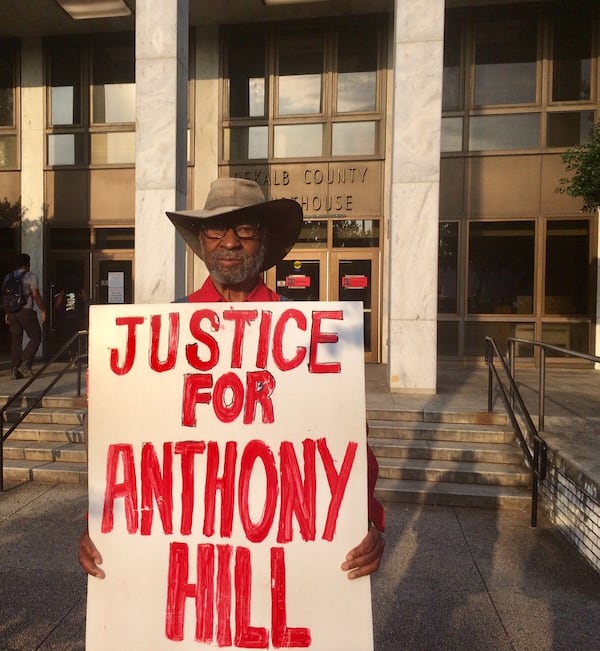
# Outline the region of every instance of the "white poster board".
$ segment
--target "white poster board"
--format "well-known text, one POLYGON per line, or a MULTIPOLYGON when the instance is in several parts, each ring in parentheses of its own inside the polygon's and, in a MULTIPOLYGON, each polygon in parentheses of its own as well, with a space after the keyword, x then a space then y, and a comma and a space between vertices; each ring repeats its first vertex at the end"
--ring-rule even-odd
POLYGON ((368 509, 362 303, 262 303, 93 306, 90 310, 89 389, 89 530, 104 559, 105 580, 89 578, 86 642, 88 651, 153 651, 208 648, 307 648, 319 651, 368 651, 373 648, 369 577, 350 581, 340 567, 347 553, 367 534, 368 509))

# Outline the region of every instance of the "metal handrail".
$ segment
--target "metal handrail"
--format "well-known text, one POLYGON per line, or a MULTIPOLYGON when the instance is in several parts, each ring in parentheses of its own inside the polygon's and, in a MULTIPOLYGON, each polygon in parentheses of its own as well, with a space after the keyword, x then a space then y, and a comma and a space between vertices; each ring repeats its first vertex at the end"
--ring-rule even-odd
POLYGON ((87 359, 87 346, 83 347, 87 340, 88 331, 82 330, 75 333, 64 344, 16 393, 12 395, 0 409, 0 492, 4 491, 3 482, 3 443, 23 421, 30 412, 34 409, 65 374, 70 369, 77 365, 77 397, 81 397, 82 381, 82 362, 87 359), (74 343, 77 343, 77 353, 74 359, 70 359, 63 367, 55 371, 48 385, 34 395, 24 410, 6 432, 4 433, 5 415, 9 408, 19 400, 33 383, 40 378, 49 366, 57 361, 74 343))
POLYGON ((545 400, 546 358, 546 351, 554 351, 564 356, 578 358, 600 364, 600 357, 593 355, 573 350, 534 340, 530 340, 513 337, 507 339, 508 345, 508 349, 509 364, 512 377, 515 378, 515 371, 516 361, 515 348, 516 344, 524 344, 533 346, 539 348, 540 352, 540 368, 538 397, 539 403, 538 432, 544 432, 545 424, 545 400))
POLYGON ((513 429, 517 437, 517 441, 524 455, 527 467, 531 470, 532 478, 532 493, 531 526, 536 528, 537 522, 538 492, 539 484, 546 477, 547 455, 547 444, 539 435, 514 379, 514 376, 492 337, 485 336, 485 361, 488 367, 488 412, 493 412, 493 386, 495 378, 503 402, 513 429), (494 362, 495 356, 499 360, 509 386, 509 393, 506 389, 494 362), (527 438, 523 433, 515 411, 515 401, 517 404, 527 431, 527 438))

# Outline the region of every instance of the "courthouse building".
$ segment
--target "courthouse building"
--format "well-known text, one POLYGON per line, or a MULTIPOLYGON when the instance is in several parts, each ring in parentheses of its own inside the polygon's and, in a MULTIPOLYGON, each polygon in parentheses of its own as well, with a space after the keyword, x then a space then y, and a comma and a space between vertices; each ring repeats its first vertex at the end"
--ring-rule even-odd
MULTIPOLYGON (((366 361, 385 364, 391 390, 435 391, 438 364, 481 362, 484 335, 493 335, 502 346, 508 336, 537 339, 591 353, 598 349, 597 215, 581 212, 581 202, 555 191, 564 172, 560 153, 587 140, 598 112, 600 76, 600 2, 590 1, 401 0, 45 0, 2 0, 0 7, 0 272, 9 270, 18 251, 30 253, 46 299, 69 278, 75 277, 94 302, 168 302, 196 288, 205 276, 203 265, 189 253, 164 213, 175 208, 202 207, 211 179, 232 174, 258 181, 267 198, 293 197, 302 204, 306 220, 299 241, 287 259, 266 274, 267 283, 293 300, 363 300, 366 361)), ((523 363, 536 363, 528 346, 519 348, 523 363)), ((51 325, 46 330, 45 351, 56 345, 51 325)), ((7 332, 1 326, 0 355, 7 355, 7 332)))

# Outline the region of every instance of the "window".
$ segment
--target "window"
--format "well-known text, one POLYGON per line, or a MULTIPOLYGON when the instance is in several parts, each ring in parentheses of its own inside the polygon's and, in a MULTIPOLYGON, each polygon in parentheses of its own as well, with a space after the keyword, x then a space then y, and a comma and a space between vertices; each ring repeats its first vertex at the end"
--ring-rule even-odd
POLYGON ((0 168, 13 168, 18 166, 18 150, 16 114, 15 110, 16 90, 16 51, 13 43, 0 41, 0 168))
POLYGON ((556 112, 548 113, 547 124, 547 147, 569 147, 589 142, 594 124, 594 111, 573 111, 571 112, 556 112))
POLYGON ((468 311, 472 314, 533 314, 534 230, 534 222, 524 221, 503 221, 501 222, 472 222, 469 227, 468 282, 468 311))
POLYGON ((253 117, 263 117, 266 113, 266 36, 263 28, 252 31, 244 29, 236 29, 231 35, 228 53, 229 77, 228 81, 229 97, 229 115, 234 118, 253 117))
POLYGON ((337 60, 338 64, 337 87, 337 109, 338 113, 353 112, 372 112, 376 110, 377 102, 377 45, 378 41, 376 28, 374 24, 360 25, 356 24, 348 26, 338 32, 338 45, 337 60))
POLYGON ((544 313, 551 315, 584 315, 589 313, 589 297, 588 286, 590 260, 589 249, 590 228, 588 220, 552 220, 547 223, 546 245, 544 313))
POLYGON ((92 122, 96 124, 135 123, 135 57, 133 39, 128 34, 113 41, 107 42, 101 41, 94 43, 92 54, 93 59, 92 80, 92 93, 93 99, 92 122))
POLYGON ((524 114, 509 114, 477 116, 470 119, 469 150, 474 151, 501 150, 528 149, 539 149, 539 123, 540 115, 536 113, 528 113, 524 114))
POLYGON ((48 41, 47 50, 49 88, 48 92, 47 161, 48 166, 131 165, 135 164, 135 54, 132 34, 104 34, 88 38, 52 39, 48 41))
POLYGON ((279 43, 278 82, 278 115, 313 115, 322 113, 322 76, 324 68, 324 41, 322 33, 312 30, 299 32, 285 30, 280 34, 279 43))
POLYGON ((361 17, 340 21, 320 21, 309 26, 265 25, 233 26, 224 31, 224 100, 222 156, 225 162, 242 163, 251 161, 333 157, 371 157, 379 155, 381 147, 383 113, 380 104, 381 87, 379 64, 383 27, 381 19, 361 17))
POLYGON ((591 96, 591 70, 592 28, 593 20, 589 14, 571 10, 558 10, 554 18, 553 53, 552 101, 568 101, 589 100, 591 96))
POLYGON ((532 103, 536 101, 537 63, 537 16, 528 16, 505 19, 498 17, 477 23, 475 27, 475 74, 474 103, 479 106, 532 103))
POLYGON ((457 299, 458 263, 458 230, 459 226, 457 222, 446 222, 440 224, 439 229, 438 279, 438 313, 457 313, 458 307, 457 299))

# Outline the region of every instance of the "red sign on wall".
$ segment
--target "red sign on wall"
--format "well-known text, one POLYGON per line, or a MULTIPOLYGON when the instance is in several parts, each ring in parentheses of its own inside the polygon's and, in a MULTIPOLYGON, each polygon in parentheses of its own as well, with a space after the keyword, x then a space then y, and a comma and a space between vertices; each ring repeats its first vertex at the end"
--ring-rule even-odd
POLYGON ((307 288, 311 286, 311 279, 309 276, 296 274, 286 276, 286 287, 296 289, 307 288))
POLYGON ((342 278, 342 287, 346 289, 362 289, 368 287, 368 277, 364 275, 344 275, 342 278))

